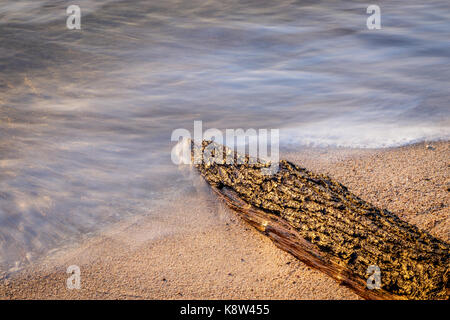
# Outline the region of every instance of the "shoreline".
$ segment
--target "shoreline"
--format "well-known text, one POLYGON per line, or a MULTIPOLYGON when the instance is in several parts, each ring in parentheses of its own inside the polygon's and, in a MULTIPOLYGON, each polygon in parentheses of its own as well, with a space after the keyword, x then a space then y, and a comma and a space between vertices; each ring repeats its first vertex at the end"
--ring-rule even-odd
MULTIPOLYGON (((196 179, 191 193, 183 195, 168 205, 156 216, 135 217, 116 224, 70 249, 49 256, 0 282, 0 299, 281 299, 360 299, 357 295, 325 275, 308 267, 290 255, 277 248, 271 241, 235 216, 232 212, 216 199, 200 179, 196 179), (70 265, 78 265, 81 270, 81 290, 66 290, 66 268, 70 265)), ((328 175, 347 186, 352 193, 379 207, 390 210, 403 219, 445 241, 450 239, 450 215, 448 199, 450 184, 449 165, 450 141, 419 143, 394 148, 374 149, 306 148, 296 152, 289 151, 281 152, 281 158, 300 164, 310 170, 328 175)))

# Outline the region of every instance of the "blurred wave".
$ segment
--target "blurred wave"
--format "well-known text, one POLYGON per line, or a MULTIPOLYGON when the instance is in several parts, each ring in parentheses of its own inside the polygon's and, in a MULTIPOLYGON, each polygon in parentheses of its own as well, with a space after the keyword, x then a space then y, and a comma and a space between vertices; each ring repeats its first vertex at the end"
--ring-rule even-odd
POLYGON ((66 241, 96 230, 127 215, 149 214, 157 201, 172 201, 179 192, 189 192, 185 178, 175 170, 170 161, 170 133, 177 128, 193 129, 193 120, 203 120, 205 128, 281 128, 282 144, 364 147, 387 147, 429 139, 448 139, 450 135, 449 99, 450 61, 450 7, 447 1, 379 1, 382 17, 382 30, 366 29, 367 3, 356 1, 220 1, 216 0, 198 1, 76 1, 82 11, 82 30, 66 30, 66 8, 72 1, 8 1, 0 3, 0 269, 13 270, 66 241))

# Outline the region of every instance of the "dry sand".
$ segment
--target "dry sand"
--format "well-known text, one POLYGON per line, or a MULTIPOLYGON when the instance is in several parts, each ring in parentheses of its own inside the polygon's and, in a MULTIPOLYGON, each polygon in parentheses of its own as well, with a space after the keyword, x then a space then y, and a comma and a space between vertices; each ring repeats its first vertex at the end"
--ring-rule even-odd
MULTIPOLYGON (((288 254, 280 250, 268 239, 237 218, 234 213, 222 205, 199 179, 195 179, 195 187, 190 194, 179 195, 170 205, 155 205, 159 214, 134 218, 115 225, 82 242, 51 254, 43 260, 19 272, 0 280, 0 298, 13 299, 359 299, 354 293, 323 274, 308 267, 288 254), (66 286, 66 268, 70 265, 78 265, 81 270, 81 290, 68 290, 66 286)), ((424 143, 398 148, 375 150, 324 149, 306 149, 295 152, 284 152, 282 157, 300 164, 314 171, 326 173, 347 186, 353 192, 362 198, 378 206, 396 212, 400 217, 449 242, 450 227, 449 192, 450 142, 438 142, 428 148, 424 143)))

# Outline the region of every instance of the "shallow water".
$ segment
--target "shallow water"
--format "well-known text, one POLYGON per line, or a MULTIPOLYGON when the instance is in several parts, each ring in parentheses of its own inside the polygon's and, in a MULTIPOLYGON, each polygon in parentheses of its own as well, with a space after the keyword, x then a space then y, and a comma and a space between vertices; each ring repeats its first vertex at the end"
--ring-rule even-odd
POLYGON ((171 132, 179 127, 193 131, 193 120, 202 120, 205 128, 280 128, 281 146, 296 145, 363 147, 385 147, 432 139, 450 138, 449 84, 450 76, 450 6, 447 1, 379 1, 382 17, 382 30, 367 30, 366 2, 351 1, 94 1, 77 1, 82 11, 82 30, 68 30, 65 24, 67 1, 10 1, 0 3, 0 270, 23 265, 62 243, 130 215, 149 214, 156 201, 169 201, 189 188, 188 179, 179 173, 170 161, 171 132))

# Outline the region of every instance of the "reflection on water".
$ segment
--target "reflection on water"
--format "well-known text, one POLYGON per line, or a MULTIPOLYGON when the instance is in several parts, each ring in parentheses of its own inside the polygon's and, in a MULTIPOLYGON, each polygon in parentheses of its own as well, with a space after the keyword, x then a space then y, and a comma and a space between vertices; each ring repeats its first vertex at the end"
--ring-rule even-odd
POLYGON ((282 143, 370 147, 394 146, 419 140, 449 138, 450 22, 450 7, 447 1, 380 1, 383 30, 366 30, 366 3, 353 1, 174 1, 77 1, 82 10, 82 31, 67 30, 65 24, 67 1, 9 1, 0 3, 0 269, 31 260, 66 240, 96 230, 101 226, 129 215, 149 214, 156 200, 171 200, 189 184, 170 164, 170 134, 176 127, 192 130, 193 120, 203 120, 204 126, 219 128, 281 128, 282 143))

